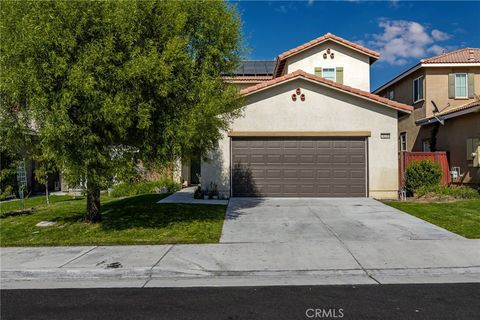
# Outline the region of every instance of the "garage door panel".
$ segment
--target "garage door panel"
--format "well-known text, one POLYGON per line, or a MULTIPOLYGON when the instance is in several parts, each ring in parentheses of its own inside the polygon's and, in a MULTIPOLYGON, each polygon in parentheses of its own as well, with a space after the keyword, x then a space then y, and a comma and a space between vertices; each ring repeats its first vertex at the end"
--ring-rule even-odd
POLYGON ((253 163, 264 164, 266 159, 266 155, 262 154, 254 154, 250 155, 250 163, 253 163))
POLYGON ((311 154, 300 154, 298 159, 300 163, 305 164, 313 164, 315 160, 315 155, 311 154))
POLYGON ((287 164, 290 163, 298 164, 298 155, 296 154, 285 154, 283 157, 283 162, 287 164))
POLYGON ((232 186, 233 196, 263 196, 286 197, 317 197, 366 196, 366 168, 365 139, 331 138, 289 138, 273 137, 271 138, 232 138, 232 186))
POLYGON ((317 157, 317 163, 322 164, 330 164, 332 162, 332 158, 330 154, 318 154, 317 157))
POLYGON ((341 155, 343 154, 334 154, 332 159, 334 164, 349 164, 349 155, 347 154, 341 155))
POLYGON ((353 154, 354 155, 350 155, 350 163, 355 163, 364 164, 365 162, 364 156, 363 155, 359 155, 353 154))
POLYGON ((350 170, 350 177, 353 178, 357 178, 364 179, 365 177, 365 171, 363 170, 357 170, 354 169, 350 170))

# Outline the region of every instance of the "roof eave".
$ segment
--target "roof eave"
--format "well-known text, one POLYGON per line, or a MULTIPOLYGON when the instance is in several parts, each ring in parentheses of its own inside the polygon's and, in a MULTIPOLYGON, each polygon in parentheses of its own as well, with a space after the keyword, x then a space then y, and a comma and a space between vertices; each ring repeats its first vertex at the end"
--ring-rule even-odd
MULTIPOLYGON (((242 94, 242 96, 249 96, 277 86, 283 84, 284 84, 297 79, 302 79, 309 82, 321 85, 328 88, 356 97, 390 108, 406 114, 411 114, 413 107, 409 110, 393 106, 374 99, 338 88, 334 86, 329 85, 325 83, 313 80, 302 75, 303 74, 299 74, 274 84, 266 86, 262 88, 258 88, 257 90, 247 92, 242 94)), ((248 88, 244 88, 243 90, 248 90, 248 88)))
POLYGON ((432 116, 427 118, 421 119, 415 121, 416 124, 421 126, 435 123, 439 121, 438 118, 443 119, 441 120, 446 120, 460 116, 476 112, 480 112, 480 106, 474 106, 474 107, 466 109, 464 109, 456 111, 443 115, 439 115, 436 117, 432 116))

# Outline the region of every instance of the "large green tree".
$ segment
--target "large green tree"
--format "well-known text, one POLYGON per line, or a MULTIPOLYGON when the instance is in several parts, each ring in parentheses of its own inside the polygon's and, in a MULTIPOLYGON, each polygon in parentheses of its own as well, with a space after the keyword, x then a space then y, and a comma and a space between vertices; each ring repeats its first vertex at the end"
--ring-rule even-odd
POLYGON ((100 191, 120 169, 133 165, 138 158, 147 161, 169 161, 211 149, 234 117, 238 115, 240 104, 235 88, 223 82, 220 75, 232 72, 242 53, 240 23, 235 7, 223 1, 20 1, 12 2, 2 1, 0 23, 1 110, 0 119, 2 144, 14 145, 20 136, 26 138, 33 134, 43 157, 53 159, 71 184, 85 183, 87 196, 86 220, 92 222, 101 220, 100 191))

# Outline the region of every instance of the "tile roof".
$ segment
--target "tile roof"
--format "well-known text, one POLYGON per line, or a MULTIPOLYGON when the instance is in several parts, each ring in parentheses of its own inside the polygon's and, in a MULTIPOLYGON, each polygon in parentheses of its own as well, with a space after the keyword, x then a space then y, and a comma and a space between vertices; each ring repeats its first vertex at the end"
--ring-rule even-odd
POLYGON ((457 50, 453 51, 444 53, 440 55, 420 60, 421 64, 440 63, 480 63, 480 48, 464 48, 457 50))
POLYGON ((299 46, 289 50, 282 53, 277 57, 274 72, 275 76, 280 76, 285 63, 286 59, 296 54, 328 40, 331 40, 349 47, 370 56, 375 60, 379 58, 380 54, 377 52, 357 44, 349 41, 337 36, 330 33, 324 35, 319 37, 299 46))
POLYGON ((328 40, 332 40, 353 48, 366 54, 378 58, 380 54, 377 52, 364 47, 357 44, 349 41, 337 36, 330 33, 324 35, 308 42, 295 48, 289 50, 279 55, 277 59, 282 60, 302 51, 328 40))
POLYGON ((233 83, 240 82, 246 83, 253 82, 260 82, 267 81, 272 79, 272 76, 270 75, 266 75, 268 76, 224 76, 223 79, 227 82, 235 82, 233 83))
POLYGON ((383 105, 399 110, 409 113, 413 110, 413 107, 408 105, 384 98, 374 94, 358 89, 331 81, 312 74, 307 73, 301 69, 283 76, 274 78, 270 80, 251 86, 240 91, 241 95, 248 95, 286 81, 296 78, 302 78, 313 81, 319 84, 329 87, 370 100, 383 105))
MULTIPOLYGON (((475 101, 467 103, 463 105, 452 107, 447 108, 438 113, 434 115, 438 117, 447 115, 460 111, 466 110, 477 107, 480 107, 480 100, 475 100, 475 101)), ((418 120, 415 122, 424 122, 430 119, 436 118, 433 116, 429 116, 431 117, 426 117, 418 120)))

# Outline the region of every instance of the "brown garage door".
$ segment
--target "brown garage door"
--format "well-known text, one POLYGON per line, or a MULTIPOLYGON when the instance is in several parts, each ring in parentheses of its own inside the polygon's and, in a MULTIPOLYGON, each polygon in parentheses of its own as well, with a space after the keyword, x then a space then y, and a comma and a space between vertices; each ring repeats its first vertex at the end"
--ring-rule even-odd
POLYGON ((269 137, 253 138, 232 138, 232 192, 235 197, 258 196, 283 197, 366 197, 366 169, 365 138, 300 138, 296 137, 288 138, 269 137))

